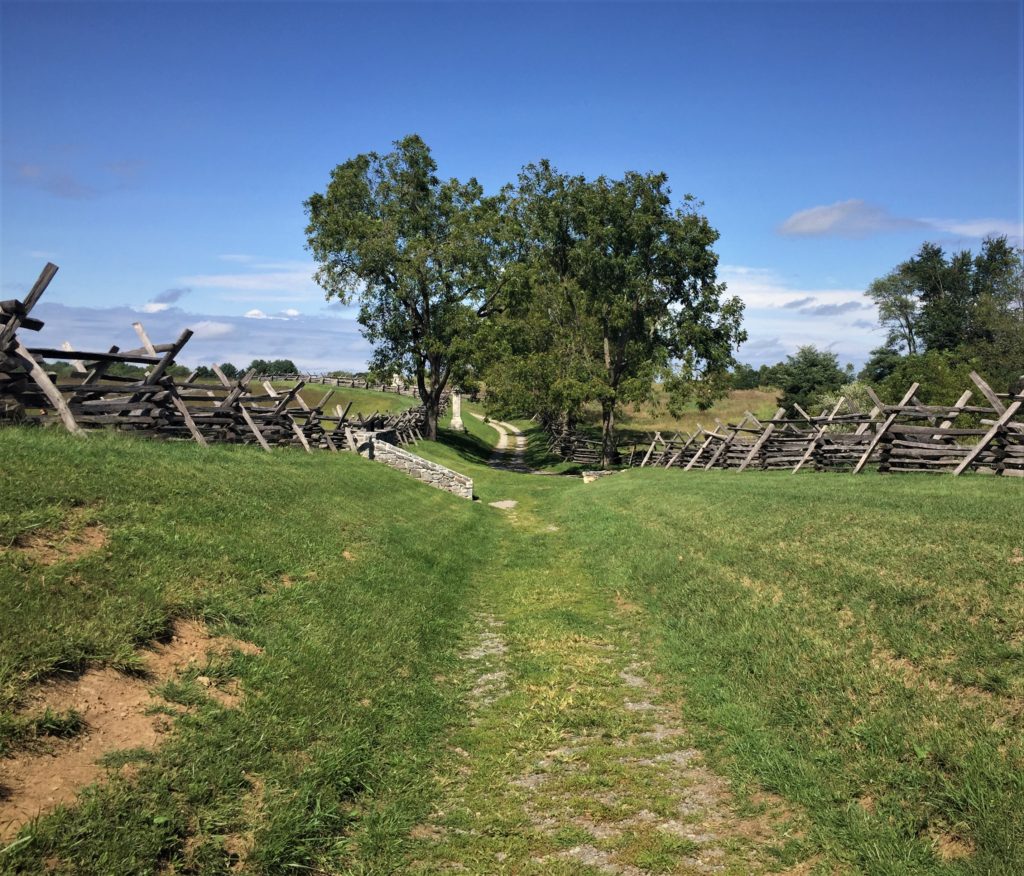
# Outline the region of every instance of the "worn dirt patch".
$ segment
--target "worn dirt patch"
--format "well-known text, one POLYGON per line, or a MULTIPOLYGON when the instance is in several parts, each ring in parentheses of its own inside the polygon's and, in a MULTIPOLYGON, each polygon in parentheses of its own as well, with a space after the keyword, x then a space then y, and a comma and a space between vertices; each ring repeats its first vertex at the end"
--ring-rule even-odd
POLYGON ((941 860, 946 861, 958 860, 970 857, 974 854, 975 850, 974 844, 969 839, 945 832, 933 832, 931 835, 936 853, 941 860))
POLYGON ((507 673, 504 667, 504 659, 507 652, 507 644, 501 631, 504 624, 487 613, 477 617, 479 628, 477 640, 472 646, 460 654, 461 659, 472 662, 474 666, 474 678, 473 685, 469 693, 469 704, 472 709, 477 710, 492 703, 508 691, 508 682, 507 673))
POLYGON ((243 833, 228 834, 224 837, 223 844, 225 852, 229 855, 232 861, 230 870, 237 871, 244 871, 255 846, 256 825, 262 820, 264 808, 265 792, 265 784, 261 778, 254 776, 249 776, 251 791, 246 797, 243 810, 250 827, 243 833))
POLYGON ((108 536, 104 527, 98 523, 76 526, 73 519, 71 525, 63 530, 41 530, 19 537, 11 548, 36 564, 50 566, 63 562, 72 562, 102 549, 108 542, 108 536))
MULTIPOLYGON (((124 749, 154 749, 174 724, 168 714, 145 714, 155 705, 167 706, 152 690, 191 668, 207 666, 210 660, 237 649, 249 654, 262 653, 257 646, 234 639, 211 636, 199 621, 178 621, 169 641, 141 652, 145 676, 129 676, 108 668, 91 669, 76 678, 48 681, 31 692, 23 712, 31 715, 49 711, 61 713, 74 712, 81 716, 86 730, 71 739, 51 740, 43 751, 33 750, 0 760, 0 784, 6 791, 0 798, 0 840, 10 839, 27 821, 60 805, 73 802, 80 788, 105 778, 106 770, 99 762, 104 755, 124 749)), ((242 697, 236 686, 228 690, 219 690, 207 676, 200 676, 196 679, 216 701, 227 707, 235 707, 242 697)))
POLYGON ((645 662, 636 658, 619 670, 621 708, 632 715, 626 735, 577 735, 529 765, 528 770, 510 783, 523 794, 523 807, 535 831, 556 839, 568 826, 589 834, 591 840, 533 860, 542 866, 557 860, 620 876, 650 876, 663 870, 642 864, 643 857, 632 858, 630 848, 659 843, 659 837, 671 837, 681 843, 672 872, 713 873, 725 869, 727 861, 744 872, 762 872, 771 860, 765 850, 778 842, 780 828, 792 826, 793 814, 773 794, 758 795, 758 814, 741 814, 729 782, 706 766, 699 751, 692 746, 679 705, 666 698, 645 662), (591 788, 580 780, 583 775, 596 776, 591 788), (614 774, 614 790, 607 790, 614 774))

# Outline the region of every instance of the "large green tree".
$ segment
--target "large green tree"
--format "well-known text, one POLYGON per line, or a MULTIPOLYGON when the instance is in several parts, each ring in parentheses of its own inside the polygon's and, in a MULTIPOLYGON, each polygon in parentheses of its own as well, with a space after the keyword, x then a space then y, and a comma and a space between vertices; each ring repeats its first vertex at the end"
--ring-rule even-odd
POLYGON ((411 135, 395 143, 392 153, 363 153, 333 168, 326 191, 312 195, 305 203, 308 217, 307 240, 318 266, 315 277, 330 299, 359 303, 359 321, 374 350, 371 366, 377 373, 411 375, 426 411, 428 436, 435 438, 443 393, 453 380, 458 381, 469 363, 480 316, 489 310, 502 285, 501 256, 504 250, 494 237, 500 216, 497 198, 486 198, 478 181, 441 180, 429 148, 419 136, 411 135))
POLYGON ((529 397, 535 410, 561 410, 571 416, 589 402, 600 405, 605 465, 614 459, 616 414, 623 403, 651 401, 655 380, 660 380, 669 393, 671 407, 677 409, 696 396, 704 403, 726 388, 733 350, 746 336, 740 326, 743 306, 738 298, 724 297, 725 287, 716 279, 717 257, 712 247, 719 237, 690 195, 674 207, 665 174, 628 173, 621 179, 586 179, 559 173, 547 161, 525 167, 515 188, 505 193, 504 230, 521 242, 507 272, 507 352, 491 371, 496 400, 529 397))
POLYGON ((904 352, 911 358, 928 353, 950 355, 945 362, 975 363, 995 381, 1006 384, 1024 371, 1024 260, 1021 249, 1011 246, 1005 236, 986 239, 976 256, 965 250, 947 255, 940 246, 926 242, 912 258, 898 265, 893 271, 872 283, 866 293, 877 304, 880 322, 888 331, 886 350, 904 352))

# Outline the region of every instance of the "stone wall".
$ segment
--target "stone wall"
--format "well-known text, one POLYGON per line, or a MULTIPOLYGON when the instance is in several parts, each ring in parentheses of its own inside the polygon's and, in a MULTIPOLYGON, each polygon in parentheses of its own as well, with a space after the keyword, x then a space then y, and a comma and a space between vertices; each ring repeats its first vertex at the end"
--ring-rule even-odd
POLYGON ((355 434, 360 454, 411 476, 429 485, 467 499, 473 499, 473 484, 472 479, 438 464, 422 458, 381 438, 379 433, 358 432, 355 434))

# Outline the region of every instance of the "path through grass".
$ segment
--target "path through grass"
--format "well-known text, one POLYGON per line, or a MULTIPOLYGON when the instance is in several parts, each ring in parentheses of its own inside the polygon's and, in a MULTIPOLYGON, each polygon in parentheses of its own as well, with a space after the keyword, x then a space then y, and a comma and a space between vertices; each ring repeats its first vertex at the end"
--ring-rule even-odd
POLYGON ((481 502, 472 505, 352 457, 159 444, 14 431, 0 432, 5 545, 0 561, 0 680, 9 749, 28 744, 16 707, 32 680, 94 664, 130 665, 139 645, 185 614, 265 649, 231 665, 246 697, 236 710, 205 700, 177 719, 168 742, 71 808, 32 825, 0 860, 0 871, 38 873, 43 861, 65 873, 225 872, 242 864, 254 873, 332 872, 619 873, 785 870, 864 873, 1012 873, 1024 871, 1024 579, 1024 485, 1009 480, 634 470, 596 481, 513 473, 488 467, 496 433, 471 416, 467 433, 420 444, 417 452, 471 475, 481 502), (65 534, 69 546, 89 527, 103 528, 104 547, 50 564, 23 551, 38 533, 65 534), (243 860, 231 850, 240 835, 252 840, 243 860), (510 511, 488 507, 501 498, 518 502, 510 511))

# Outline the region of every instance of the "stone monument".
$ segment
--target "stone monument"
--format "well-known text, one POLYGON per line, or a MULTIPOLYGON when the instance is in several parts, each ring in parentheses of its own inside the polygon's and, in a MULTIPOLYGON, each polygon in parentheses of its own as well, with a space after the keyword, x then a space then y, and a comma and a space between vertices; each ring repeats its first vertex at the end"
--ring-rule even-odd
POLYGON ((466 430, 461 417, 461 392, 458 390, 453 390, 451 398, 452 410, 452 416, 450 426, 451 431, 465 432, 466 430))

